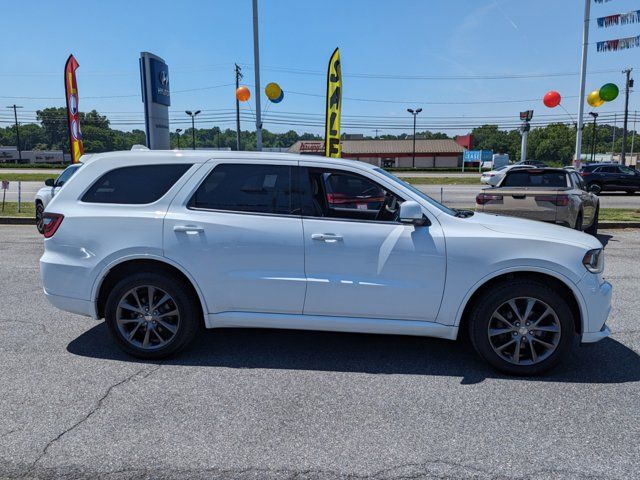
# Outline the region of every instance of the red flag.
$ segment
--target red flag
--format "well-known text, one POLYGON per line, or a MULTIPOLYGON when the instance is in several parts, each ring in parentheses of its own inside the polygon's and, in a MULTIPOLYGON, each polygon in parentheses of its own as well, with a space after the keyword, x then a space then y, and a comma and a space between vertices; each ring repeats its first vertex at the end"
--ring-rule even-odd
POLYGON ((65 65, 65 89, 68 119, 68 124, 70 147, 72 162, 77 163, 80 157, 84 152, 82 137, 80 126, 78 104, 78 92, 75 72, 79 65, 73 55, 70 55, 65 65))

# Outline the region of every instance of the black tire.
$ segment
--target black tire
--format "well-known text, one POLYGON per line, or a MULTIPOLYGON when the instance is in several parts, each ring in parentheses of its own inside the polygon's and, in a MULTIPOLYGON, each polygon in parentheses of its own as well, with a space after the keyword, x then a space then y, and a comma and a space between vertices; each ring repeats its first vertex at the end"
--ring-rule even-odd
POLYGON ((107 298, 105 306, 105 320, 112 335, 122 350, 135 357, 146 359, 161 359, 177 353, 186 347, 193 339, 202 324, 202 315, 197 298, 189 287, 182 282, 169 277, 165 274, 153 272, 134 274, 124 278, 117 282, 111 290, 107 298), (151 350, 136 346, 128 341, 120 330, 116 317, 119 304, 125 294, 136 287, 140 287, 150 285, 165 292, 171 296, 172 306, 176 306, 179 316, 179 321, 175 332, 169 342, 160 348, 151 350))
POLYGON ((564 298, 550 287, 537 280, 516 280, 495 285, 490 293, 482 296, 474 306, 469 319, 469 334, 473 345, 478 354, 494 368, 507 374, 521 376, 538 375, 547 371, 555 366, 567 357, 577 340, 572 312, 564 298), (516 364, 504 359, 494 350, 489 335, 489 325, 495 312, 506 303, 513 299, 518 299, 524 297, 529 297, 542 302, 553 309, 559 322, 560 329, 558 342, 555 350, 537 363, 523 364, 516 364))
POLYGON ((44 234, 44 226, 43 222, 44 208, 43 204, 39 201, 35 203, 35 213, 36 227, 38 231, 40 234, 44 234))
POLYGON ((596 182, 595 182, 588 185, 588 191, 589 191, 597 195, 599 195, 602 191, 602 185, 596 182))
POLYGON ((594 219, 592 223, 588 228, 583 231, 586 231, 584 232, 593 236, 597 236, 598 229, 599 225, 599 204, 596 208, 594 219))
POLYGON ((575 222, 574 229, 581 231, 582 231, 583 221, 583 213, 581 212, 579 212, 575 222))

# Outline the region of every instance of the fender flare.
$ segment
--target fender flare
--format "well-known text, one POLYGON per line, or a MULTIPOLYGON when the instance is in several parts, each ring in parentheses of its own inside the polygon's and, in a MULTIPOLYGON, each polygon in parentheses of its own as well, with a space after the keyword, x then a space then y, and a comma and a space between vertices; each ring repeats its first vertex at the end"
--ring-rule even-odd
POLYGON ((126 256, 120 257, 109 264, 102 269, 94 282, 91 291, 91 299, 93 311, 93 318, 98 320, 98 294, 105 278, 112 269, 126 262, 134 260, 146 260, 159 262, 175 268, 181 272, 186 277, 193 287, 197 295, 200 302, 205 323, 209 312, 205 298, 199 286, 190 273, 179 264, 166 257, 152 254, 132 254, 126 256))

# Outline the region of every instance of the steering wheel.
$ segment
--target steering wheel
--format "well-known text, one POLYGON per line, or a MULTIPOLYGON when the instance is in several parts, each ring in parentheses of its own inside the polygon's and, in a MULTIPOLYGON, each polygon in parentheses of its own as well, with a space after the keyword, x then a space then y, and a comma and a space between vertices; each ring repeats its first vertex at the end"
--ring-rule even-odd
POLYGON ((386 196, 382 206, 378 212, 375 219, 377 221, 387 221, 385 220, 397 221, 399 217, 399 207, 397 199, 394 195, 390 194, 386 196))

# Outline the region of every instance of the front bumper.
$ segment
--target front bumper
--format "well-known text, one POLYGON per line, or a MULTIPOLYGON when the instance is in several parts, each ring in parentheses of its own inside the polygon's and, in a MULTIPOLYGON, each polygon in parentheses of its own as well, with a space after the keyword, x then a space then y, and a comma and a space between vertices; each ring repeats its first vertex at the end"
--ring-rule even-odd
POLYGON ((601 340, 609 336, 612 333, 606 323, 611 310, 612 286, 609 282, 600 280, 600 275, 587 274, 579 284, 581 288, 586 304, 588 315, 587 320, 583 326, 582 343, 593 343, 601 340))

